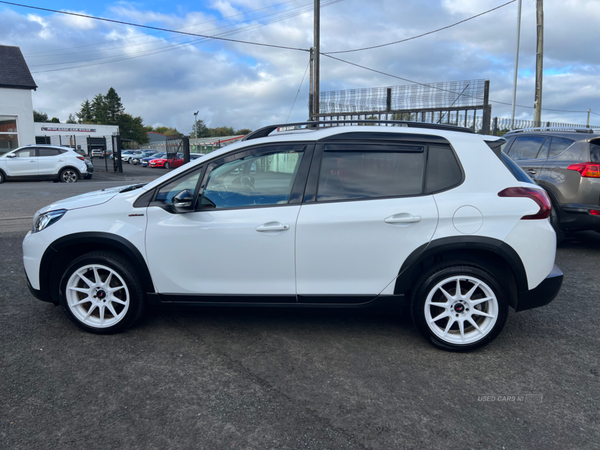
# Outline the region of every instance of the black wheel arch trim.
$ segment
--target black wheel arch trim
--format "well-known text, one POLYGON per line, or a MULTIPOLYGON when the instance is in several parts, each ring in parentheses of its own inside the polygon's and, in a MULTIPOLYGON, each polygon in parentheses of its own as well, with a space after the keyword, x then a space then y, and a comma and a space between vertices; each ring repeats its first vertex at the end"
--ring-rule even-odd
POLYGON ((143 284, 145 292, 150 293, 156 292, 155 291, 151 276, 145 260, 140 252, 131 242, 124 238, 114 234, 102 232, 82 232, 65 236, 58 239, 48 246, 42 257, 39 270, 40 278, 40 291, 45 292, 50 292, 50 273, 54 258, 59 254, 62 249, 80 244, 102 244, 106 250, 116 249, 122 252, 130 261, 134 266, 143 284))
POLYGON ((518 293, 528 291, 528 283, 525 268, 521 259, 515 250, 510 246, 504 242, 493 238, 477 236, 455 236, 435 240, 421 246, 412 252, 405 261, 400 270, 395 282, 394 295, 399 295, 406 294, 412 287, 415 280, 415 275, 418 273, 419 265, 427 259, 446 252, 470 250, 485 251, 493 253, 503 259, 510 267, 513 273, 518 293))

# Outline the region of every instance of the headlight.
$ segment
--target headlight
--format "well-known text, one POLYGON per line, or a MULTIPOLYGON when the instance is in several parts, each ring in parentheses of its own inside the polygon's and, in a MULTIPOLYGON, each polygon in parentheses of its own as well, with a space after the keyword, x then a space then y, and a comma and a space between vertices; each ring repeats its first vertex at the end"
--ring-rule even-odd
POLYGON ((52 211, 37 215, 34 218, 33 233, 41 231, 59 220, 68 210, 60 210, 52 211))

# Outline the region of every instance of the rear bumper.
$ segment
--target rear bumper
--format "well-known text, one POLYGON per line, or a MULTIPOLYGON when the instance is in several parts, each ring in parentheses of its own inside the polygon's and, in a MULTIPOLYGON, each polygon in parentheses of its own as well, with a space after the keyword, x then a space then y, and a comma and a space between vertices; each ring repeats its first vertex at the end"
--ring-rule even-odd
POLYGON ((564 229, 571 230, 600 230, 600 216, 590 214, 590 210, 600 210, 600 206, 596 205, 588 205, 571 204, 567 205, 563 205, 560 211, 560 222, 564 229))
POLYGON ((549 304, 557 295, 561 287, 563 279, 563 272, 555 264, 552 270, 545 280, 540 283, 537 287, 531 290, 518 293, 518 301, 516 311, 520 311, 540 307, 549 304))

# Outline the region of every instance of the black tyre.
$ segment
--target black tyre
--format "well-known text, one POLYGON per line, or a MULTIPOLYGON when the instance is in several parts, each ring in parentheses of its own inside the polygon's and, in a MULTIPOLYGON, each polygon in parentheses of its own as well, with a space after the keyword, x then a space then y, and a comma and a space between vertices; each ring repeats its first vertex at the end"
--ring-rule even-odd
POLYGON ((416 291, 412 298, 411 311, 414 323, 425 338, 436 347, 451 351, 470 351, 486 345, 493 341, 504 327, 508 313, 508 299, 501 285, 488 271, 465 262, 454 262, 438 265, 427 272, 418 282, 416 291))
POLYGON ((553 202, 550 218, 552 227, 554 228, 556 234, 557 244, 560 244, 565 237, 565 231, 560 222, 560 218, 557 210, 553 202))
POLYGON ((142 314, 144 310, 144 289, 134 268, 128 260, 116 254, 108 252, 96 251, 78 257, 65 271, 60 282, 60 299, 63 309, 72 322, 80 328, 86 331, 98 334, 111 334, 123 331, 130 327, 142 314))
POLYGON ((59 180, 60 182, 69 183, 73 183, 78 181, 79 177, 79 173, 74 169, 70 168, 66 168, 62 170, 61 170, 59 174, 59 180))
POLYGON ((168 162, 165 162, 164 167, 165 169, 169 169, 170 167, 170 166, 168 162))
POLYGON ((5 176, 3 172, 1 170, 0 173, 0 184, 4 183, 5 179, 5 176))

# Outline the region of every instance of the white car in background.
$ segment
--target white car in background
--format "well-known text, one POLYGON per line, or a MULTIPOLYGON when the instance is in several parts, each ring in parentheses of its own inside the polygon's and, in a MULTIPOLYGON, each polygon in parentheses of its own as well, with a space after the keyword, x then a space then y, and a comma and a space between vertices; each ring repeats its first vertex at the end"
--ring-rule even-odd
POLYGON ((518 166, 499 151, 504 139, 474 134, 467 128, 411 122, 362 121, 364 126, 338 126, 347 122, 329 121, 269 126, 247 135, 244 141, 215 151, 148 183, 99 191, 60 201, 39 210, 23 243, 24 264, 31 292, 39 299, 61 305, 74 324, 89 332, 105 334, 123 331, 133 324, 147 307, 215 306, 321 308, 409 307, 416 326, 429 343, 446 350, 467 351, 486 345, 500 333, 507 319, 509 306, 518 311, 544 306, 554 299, 562 285, 563 273, 554 264, 557 237, 550 223, 551 203, 544 189, 534 184, 518 166))
POLYGON ((78 181, 80 177, 85 177, 88 172, 85 158, 72 149, 58 146, 44 145, 23 146, 0 156, 0 183, 12 180, 54 180, 69 183, 78 181))
POLYGON ((141 151, 123 151, 121 154, 121 158, 123 162, 131 163, 132 158, 140 158, 144 156, 144 153, 141 151))

